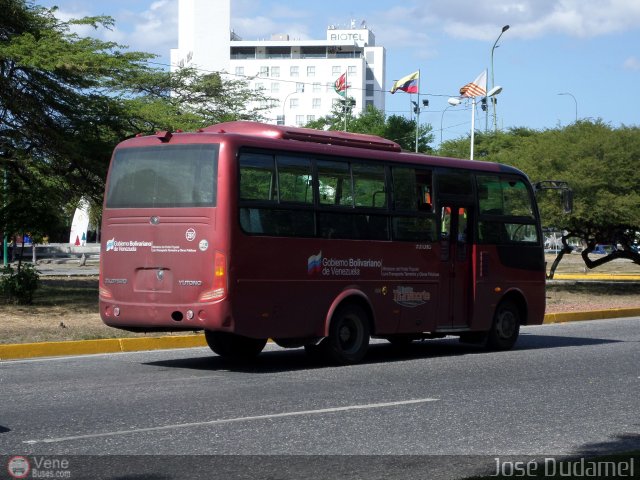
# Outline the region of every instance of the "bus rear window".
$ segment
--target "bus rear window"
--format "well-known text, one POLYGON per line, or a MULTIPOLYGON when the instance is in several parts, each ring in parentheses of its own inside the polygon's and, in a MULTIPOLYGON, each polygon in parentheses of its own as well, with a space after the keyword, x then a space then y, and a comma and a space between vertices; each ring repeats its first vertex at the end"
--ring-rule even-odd
POLYGON ((107 208, 160 208, 183 207, 211 207, 216 206, 218 149, 218 145, 204 144, 193 144, 118 149, 112 162, 106 202, 107 208))

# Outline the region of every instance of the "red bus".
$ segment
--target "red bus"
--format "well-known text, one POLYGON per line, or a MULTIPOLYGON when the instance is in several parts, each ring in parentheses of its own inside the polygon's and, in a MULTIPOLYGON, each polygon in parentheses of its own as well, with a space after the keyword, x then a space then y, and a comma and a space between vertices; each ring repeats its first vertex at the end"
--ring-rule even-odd
POLYGON ((545 306, 545 268, 539 215, 532 186, 523 172, 505 165, 402 152, 398 144, 375 136, 278 126, 242 121, 219 124, 191 133, 164 133, 122 141, 115 149, 108 176, 103 213, 100 278, 100 313, 106 325, 132 331, 204 330, 209 347, 219 355, 236 359, 257 356, 270 338, 283 347, 301 347, 339 363, 356 363, 365 356, 371 336, 402 345, 417 339, 459 336, 462 341, 486 344, 491 349, 511 349, 522 325, 542 324, 545 306))

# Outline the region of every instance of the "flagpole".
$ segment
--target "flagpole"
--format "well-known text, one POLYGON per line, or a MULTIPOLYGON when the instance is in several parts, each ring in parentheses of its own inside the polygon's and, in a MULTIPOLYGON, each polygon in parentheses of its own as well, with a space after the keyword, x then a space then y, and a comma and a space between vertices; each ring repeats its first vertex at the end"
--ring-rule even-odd
POLYGON ((420 108, 420 79, 421 75, 420 74, 420 70, 418 70, 418 83, 417 96, 416 119, 416 125, 415 146, 415 150, 416 154, 418 152, 419 134, 419 130, 420 108))
POLYGON ((474 156, 474 145, 475 123, 475 114, 476 102, 476 98, 474 95, 472 98, 471 121, 471 130, 470 153, 470 159, 473 160, 474 156))
POLYGON ((348 131, 347 130, 347 117, 349 108, 348 101, 348 66, 345 72, 345 87, 344 108, 344 132, 348 131))

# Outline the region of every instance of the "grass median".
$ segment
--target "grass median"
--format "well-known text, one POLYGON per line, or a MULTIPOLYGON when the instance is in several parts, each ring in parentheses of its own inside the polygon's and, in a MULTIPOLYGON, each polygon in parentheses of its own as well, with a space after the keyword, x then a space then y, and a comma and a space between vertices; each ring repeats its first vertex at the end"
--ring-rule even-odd
MULTIPOLYGON (((0 344, 31 343, 50 341, 101 339, 109 338, 162 336, 168 334, 136 334, 108 327, 102 323, 98 311, 98 275, 94 276, 43 276, 32 305, 2 305, 0 312, 0 344)), ((579 282, 554 282, 547 285, 547 313, 586 311, 640 307, 640 285, 636 282, 583 283, 579 282)), ((640 274, 640 267, 628 261, 616 261, 599 268, 597 272, 631 273, 640 274)), ((567 255, 562 262, 560 271, 566 273, 582 273, 584 265, 579 255, 567 255)), ((553 261, 554 255, 547 255, 547 265, 553 261)), ((175 333, 180 335, 188 332, 175 333)))

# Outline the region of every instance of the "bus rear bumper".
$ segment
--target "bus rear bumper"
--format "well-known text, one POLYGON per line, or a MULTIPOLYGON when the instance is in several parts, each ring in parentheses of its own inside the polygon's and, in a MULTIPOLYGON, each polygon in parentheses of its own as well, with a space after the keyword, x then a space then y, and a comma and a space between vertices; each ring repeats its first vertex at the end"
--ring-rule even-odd
POLYGON ((170 305, 148 304, 133 304, 114 301, 107 301, 100 299, 100 313, 102 321, 108 326, 121 329, 140 332, 198 330, 232 331, 233 323, 226 302, 219 302, 203 304, 170 305))

